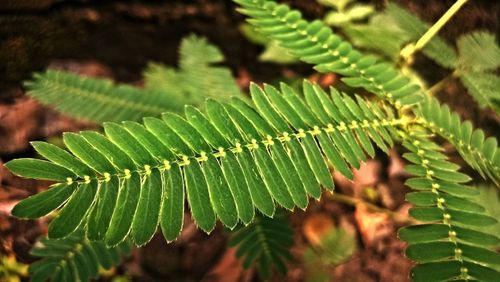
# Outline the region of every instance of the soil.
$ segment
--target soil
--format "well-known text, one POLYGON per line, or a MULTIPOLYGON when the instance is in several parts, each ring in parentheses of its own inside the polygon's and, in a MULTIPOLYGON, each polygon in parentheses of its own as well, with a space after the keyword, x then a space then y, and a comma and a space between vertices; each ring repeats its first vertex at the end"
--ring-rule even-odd
MULTIPOLYGON (((199 0, 179 1, 3 0, 0 6, 0 164, 15 158, 36 156, 28 141, 55 138, 65 131, 75 131, 98 126, 63 116, 26 97, 21 84, 35 72, 55 67, 98 77, 108 77, 120 82, 140 84, 142 70, 150 60, 175 65, 178 57, 177 50, 181 38, 191 33, 205 36, 223 51, 227 64, 245 89, 250 80, 260 82, 269 81, 282 77, 308 77, 329 81, 331 77, 317 77, 308 65, 301 64, 284 66, 259 62, 256 58, 263 48, 247 42, 237 27, 244 20, 231 1, 199 0)), ((287 277, 272 276, 272 281, 304 281, 306 275, 300 254, 309 243, 302 229, 303 224, 317 213, 329 215, 337 225, 354 231, 359 248, 348 261, 329 270, 334 281, 407 281, 411 262, 404 257, 404 243, 397 240, 396 233, 407 218, 403 194, 408 191, 403 184, 406 176, 401 169, 401 160, 396 149, 390 157, 381 156, 377 160, 364 166, 353 184, 336 177, 338 192, 360 198, 365 197, 363 188, 375 186, 378 195, 374 203, 395 212, 399 217, 395 218, 369 212, 360 207, 340 203, 325 194, 320 202, 312 201, 307 211, 297 211, 289 216, 295 231, 295 244, 292 250, 295 260, 290 263, 287 277), (380 218, 378 222, 362 222, 367 218, 380 218)), ((146 246, 136 251, 116 271, 117 275, 125 273, 137 281, 259 281, 258 276, 254 270, 244 271, 234 254, 234 250, 226 247, 227 233, 220 226, 209 236, 197 230, 187 215, 184 232, 178 241, 167 244, 160 233, 146 246)), ((10 174, 4 167, 0 166, 0 254, 13 255, 21 262, 30 263, 35 259, 27 253, 39 235, 46 233, 47 221, 21 221, 10 216, 10 209, 19 200, 47 188, 48 182, 21 179, 10 174)), ((440 34, 450 41, 471 30, 484 29, 500 34, 500 2, 487 0, 470 1, 445 27, 440 34)), ((488 134, 499 136, 500 122, 493 112, 480 110, 459 84, 450 84, 438 98, 485 130, 488 134)), ((454 1, 427 1, 401 0, 396 1, 430 22, 435 22, 454 1)), ((446 76, 448 72, 422 57, 417 57, 416 68, 432 83, 446 76)), ((291 0, 286 2, 302 10, 307 18, 318 18, 325 14, 325 8, 312 1, 291 0)), ((380 7, 383 1, 375 1, 368 1, 380 7)))

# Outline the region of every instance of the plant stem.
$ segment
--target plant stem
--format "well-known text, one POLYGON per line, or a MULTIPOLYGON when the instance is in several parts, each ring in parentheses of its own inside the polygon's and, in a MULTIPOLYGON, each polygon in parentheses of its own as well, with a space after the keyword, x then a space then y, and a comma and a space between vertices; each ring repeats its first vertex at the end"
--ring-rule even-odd
POLYGON ((406 60, 411 57, 411 55, 417 51, 421 50, 453 16, 468 0, 457 0, 442 16, 433 26, 425 32, 422 36, 414 45, 412 44, 404 48, 401 52, 401 56, 406 60))
POLYGON ((329 192, 328 194, 330 198, 338 202, 352 206, 363 205, 369 210, 375 212, 380 212, 388 214, 395 221, 407 224, 412 223, 414 224, 416 222, 414 220, 408 217, 392 211, 386 208, 380 207, 371 203, 363 201, 363 200, 353 197, 338 193, 332 191, 331 195, 329 192))
POLYGON ((445 77, 430 87, 429 87, 427 91, 428 95, 433 96, 435 95, 445 87, 447 83, 451 80, 453 76, 450 75, 445 77))
POLYGON ((458 70, 455 70, 455 71, 445 77, 430 87, 429 87, 427 91, 428 95, 432 96, 435 95, 445 87, 449 82, 458 77, 459 77, 459 73, 458 70))
POLYGON ((457 0, 454 5, 452 5, 438 21, 419 39, 415 45, 415 50, 419 50, 425 46, 435 35, 451 18, 468 0, 457 0))

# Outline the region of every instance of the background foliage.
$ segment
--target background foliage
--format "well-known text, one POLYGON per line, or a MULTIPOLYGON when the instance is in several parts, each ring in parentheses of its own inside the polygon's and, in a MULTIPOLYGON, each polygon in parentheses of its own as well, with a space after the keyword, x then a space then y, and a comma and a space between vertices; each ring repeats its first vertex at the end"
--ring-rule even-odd
MULTIPOLYGON (((194 108, 186 108, 187 122, 174 115, 161 115, 167 126, 158 119, 145 119, 145 128, 137 123, 127 122, 120 126, 110 123, 104 124, 105 136, 91 132, 64 135, 64 142, 76 159, 54 146, 43 143, 33 144, 39 153, 54 163, 63 165, 70 170, 49 163, 32 159, 11 161, 8 166, 20 175, 67 182, 20 203, 13 212, 24 217, 38 217, 57 207, 73 194, 49 229, 49 237, 64 237, 86 220, 85 208, 95 200, 89 197, 88 189, 96 191, 96 205, 89 214, 89 221, 106 217, 113 223, 109 232, 101 225, 87 229, 89 238, 106 238, 107 243, 113 245, 125 238, 131 229, 131 239, 139 246, 150 240, 159 221, 167 240, 175 239, 182 225, 182 218, 169 222, 159 219, 158 212, 179 216, 184 211, 177 208, 167 210, 161 206, 180 207, 185 193, 172 188, 184 183, 195 221, 206 231, 212 230, 216 215, 230 229, 236 224, 235 212, 243 223, 251 222, 254 209, 244 202, 234 187, 244 187, 236 181, 243 176, 248 185, 250 165, 238 159, 242 141, 257 165, 261 181, 268 189, 271 198, 284 207, 305 206, 302 190, 317 198, 312 176, 321 184, 331 185, 318 158, 313 161, 315 143, 337 171, 352 179, 351 167, 358 168, 367 155, 373 157, 376 151, 371 142, 386 152, 396 142, 401 142, 411 152, 404 157, 415 164, 406 166, 409 173, 421 178, 409 179, 408 185, 418 190, 431 190, 408 194, 408 200, 416 206, 410 213, 419 220, 443 222, 401 230, 401 238, 409 242, 407 256, 421 263, 411 272, 416 280, 456 277, 495 280, 498 274, 493 270, 498 263, 498 254, 487 250, 498 244, 498 237, 476 231, 473 225, 495 225, 490 211, 466 199, 469 188, 459 183, 470 181, 469 177, 457 171, 459 167, 446 161, 438 146, 427 139, 430 132, 440 135, 456 146, 466 161, 484 177, 498 183, 499 162, 496 138, 486 138, 482 130, 474 130, 469 122, 462 123, 457 115, 434 99, 422 99, 418 86, 409 84, 410 80, 425 87, 423 80, 404 63, 396 66, 410 79, 401 76, 387 64, 377 63, 376 57, 362 55, 347 43, 329 33, 318 20, 310 24, 300 21, 300 15, 282 6, 242 1, 244 12, 256 18, 250 22, 259 28, 257 36, 267 35, 274 38, 273 44, 285 50, 307 62, 314 64, 319 71, 340 73, 348 86, 364 88, 389 102, 384 105, 370 103, 359 97, 354 100, 333 90, 330 101, 319 86, 303 83, 304 102, 296 98, 291 88, 282 83, 280 92, 267 85, 262 89, 250 86, 257 114, 241 100, 232 100, 228 105, 209 101, 206 105, 206 116, 194 108), (276 148, 283 146, 295 153, 302 151, 311 167, 302 166, 298 159, 289 158, 276 148), (242 168, 239 178, 228 176, 229 168, 234 168, 237 162, 242 168), (172 193, 168 203, 157 202, 158 193, 172 193), (29 211, 30 204, 44 200, 49 206, 29 211), (271 152, 261 153, 252 137, 256 137, 271 152), (288 29, 297 23, 298 31, 283 29, 284 25, 271 18, 281 16, 288 29), (236 157, 234 162, 224 165, 228 147, 236 157), (288 144, 289 136, 288 129, 303 148, 288 144), (295 177, 310 183, 301 188, 292 183, 295 177), (215 183, 227 180, 227 188, 214 190, 215 183), (133 215, 114 220, 114 214, 123 211, 133 215), (102 208, 116 202, 116 210, 112 213, 102 208), (161 181, 166 190, 158 191, 146 188, 157 186, 161 181), (405 112, 412 107, 415 119, 409 119, 405 112), (201 169, 192 171, 193 162, 201 162, 201 169), (429 230, 435 234, 423 240, 422 235, 429 230), (429 253, 430 246, 440 250, 438 255, 429 253), (76 214, 68 207, 85 207, 76 214), (365 121, 370 116, 376 118, 371 125, 365 121), (474 241, 479 236, 489 239, 483 242, 474 241), (439 273, 429 274, 429 269, 440 269, 439 273), (93 170, 97 172, 97 182, 92 180, 93 170), (314 142, 307 144, 308 133, 314 142), (288 187, 289 196, 280 186, 288 187), (330 139, 323 139, 322 129, 330 139), (88 155, 89 150, 98 153, 93 156, 88 155), (303 107, 305 101, 311 112, 303 107), (218 131, 222 134, 217 137, 212 136, 218 131), (268 169, 279 177, 272 177, 268 169), (328 118, 336 124, 327 124, 328 118), (448 235, 443 235, 447 225, 448 235)), ((207 65, 223 59, 219 50, 192 36, 182 44, 179 71, 164 66, 152 65, 145 72, 146 84, 144 89, 114 85, 110 82, 82 78, 61 73, 48 73, 38 76, 28 85, 39 99, 61 90, 74 94, 77 99, 84 97, 110 104, 120 102, 122 97, 131 97, 133 106, 138 102, 133 120, 156 112, 155 94, 141 95, 136 93, 166 93, 170 89, 173 96, 182 97, 195 104, 200 89, 217 89, 212 93, 240 92, 234 85, 216 82, 233 81, 228 70, 207 65), (173 81, 184 81, 188 87, 181 87, 173 81), (120 98, 111 96, 122 91, 120 98)), ((478 32, 457 40, 458 54, 443 40, 436 36, 422 52, 454 72, 429 90, 431 94, 438 92, 447 81, 458 77, 482 106, 497 107, 494 86, 498 78, 494 71, 498 66, 499 50, 492 35, 478 32), (486 49, 484 60, 469 57, 469 50, 486 49)), ((342 26, 355 45, 372 50, 378 49, 355 39, 378 29, 359 22, 374 13, 373 7, 335 2, 328 3, 334 9, 325 19, 326 24, 342 26)), ((415 38, 402 39, 404 43, 418 38, 427 28, 424 23, 396 5, 389 5, 385 19, 397 22, 402 34, 415 33, 415 38)), ((128 120, 117 112, 106 112, 107 105, 97 109, 85 109, 81 114, 96 120, 128 120), (101 115, 92 117, 92 110, 101 115)), ((272 249, 261 261, 261 275, 267 276, 266 262, 272 259, 279 272, 285 271, 279 248, 272 249)), ((258 200, 250 189, 251 198, 258 210, 267 215, 274 213, 259 194, 258 200)), ((238 234, 260 234, 258 220, 238 234)), ((60 110, 71 112, 71 103, 65 102, 60 97, 45 103, 61 103, 60 110)), ((405 45, 399 42, 393 51, 379 50, 390 58, 397 59, 395 52, 405 45)), ((258 253, 239 252, 249 262, 258 253)), ((70 267, 55 273, 62 277, 72 274, 70 267)), ((242 244, 238 250, 249 250, 242 244)))

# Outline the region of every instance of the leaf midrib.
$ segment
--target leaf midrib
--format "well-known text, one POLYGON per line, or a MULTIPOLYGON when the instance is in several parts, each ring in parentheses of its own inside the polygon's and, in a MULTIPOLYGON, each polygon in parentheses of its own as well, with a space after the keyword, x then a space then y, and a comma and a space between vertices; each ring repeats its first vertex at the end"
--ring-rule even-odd
MULTIPOLYGON (((201 163, 205 160, 206 155, 210 154, 218 159, 222 157, 220 149, 215 150, 208 153, 202 152, 193 156, 178 155, 179 158, 172 160, 162 160, 154 165, 145 165, 149 168, 142 168, 138 166, 122 173, 115 173, 104 176, 107 172, 97 172, 98 174, 94 177, 90 177, 86 176, 71 180, 71 183, 76 182, 80 184, 83 183, 89 179, 95 179, 99 182, 105 181, 109 179, 109 175, 113 176, 115 175, 121 178, 127 177, 128 174, 135 172, 142 176, 150 169, 159 169, 160 171, 169 170, 172 164, 176 164, 180 167, 189 165, 191 161, 185 161, 194 159, 201 163)), ((376 119, 369 121, 346 121, 345 124, 350 124, 347 126, 335 125, 333 129, 339 132, 351 131, 358 127, 364 129, 371 128, 376 129, 377 127, 404 126, 410 123, 418 123, 419 121, 404 116, 400 118, 380 119, 376 119)), ((266 147, 272 146, 272 142, 270 143, 268 138, 263 138, 262 141, 257 141, 253 140, 243 145, 237 142, 235 146, 223 148, 223 151, 231 151, 237 155, 243 147, 248 147, 252 152, 254 144, 263 145, 266 147)), ((300 140, 300 139, 304 137, 304 132, 311 134, 314 138, 314 135, 326 133, 327 135, 332 129, 332 127, 321 128, 320 133, 317 133, 317 126, 313 126, 305 130, 301 129, 297 130, 292 133, 288 133, 287 137, 294 137, 300 140)), ((286 144, 284 133, 278 135, 272 139, 282 144, 286 144)))

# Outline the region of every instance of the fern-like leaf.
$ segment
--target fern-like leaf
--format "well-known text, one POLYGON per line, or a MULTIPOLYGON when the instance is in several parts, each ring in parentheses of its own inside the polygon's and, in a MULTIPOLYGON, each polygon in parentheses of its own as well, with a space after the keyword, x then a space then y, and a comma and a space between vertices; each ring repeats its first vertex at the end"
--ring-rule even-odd
MULTIPOLYGON (((349 43, 343 41, 320 21, 308 22, 302 19, 300 12, 290 9, 285 5, 279 5, 274 2, 265 0, 235 0, 243 7, 239 10, 250 17, 249 22, 258 27, 260 31, 279 42, 293 54, 299 57, 306 62, 315 64, 318 71, 335 72, 347 76, 344 80, 347 84, 356 87, 362 87, 397 106, 416 103, 422 101, 418 86, 411 84, 409 80, 389 65, 384 63, 376 63, 376 59, 361 54, 353 49, 349 43)), ((486 147, 488 155, 482 155, 484 135, 480 136, 481 131, 477 131, 478 144, 473 143, 469 136, 463 142, 477 149, 477 153, 468 153, 469 148, 458 148, 466 160, 475 169, 484 175, 487 175, 498 184, 500 153, 496 153, 496 139, 490 137, 486 147), (471 159, 470 154, 481 154, 471 159)), ((426 27, 408 16, 406 11, 394 5, 390 6, 394 17, 400 16, 399 21, 403 24, 413 28, 416 33, 426 27)), ((418 117, 423 115, 424 119, 435 123, 440 115, 432 111, 415 111, 418 117)), ((437 132, 448 140, 451 133, 449 127, 442 127, 443 132, 437 132)), ((437 104, 436 108, 447 108, 437 104)), ((470 129, 468 122, 465 129, 470 129)), ((445 122, 449 119, 445 118, 441 122, 445 122)), ((456 138, 456 134, 451 137, 456 138)), ((459 115, 448 113, 455 116, 459 115)))
POLYGON ((500 77, 494 72, 500 65, 500 48, 496 42, 494 35, 486 32, 474 32, 460 37, 457 42, 459 53, 458 69, 457 73, 460 79, 469 92, 482 108, 489 106, 500 114, 500 94, 498 90, 500 87, 500 77))
POLYGON ((329 27, 319 20, 309 22, 303 19, 300 12, 296 10, 292 10, 284 4, 278 4, 273 1, 263 0, 234 0, 242 6, 238 11, 250 17, 249 22, 261 32, 277 42, 295 56, 308 63, 315 64, 315 69, 321 72, 333 72, 345 76, 342 80, 347 84, 353 87, 361 87, 379 96, 397 107, 414 104, 421 101, 422 97, 419 86, 412 84, 408 78, 402 75, 389 64, 377 62, 374 57, 362 55, 348 43, 333 33, 329 27))
POLYGON ((446 156, 440 152, 441 148, 430 140, 414 131, 415 134, 406 137, 403 144, 410 152, 403 155, 411 164, 406 166, 406 171, 415 177, 408 180, 406 184, 417 191, 406 195, 407 200, 415 206, 409 212, 416 219, 424 223, 403 228, 399 233, 399 237, 408 243, 406 254, 409 258, 419 263, 411 272, 411 277, 416 281, 443 281, 458 280, 499 281, 500 275, 494 268, 500 264, 500 254, 491 249, 499 244, 500 240, 497 236, 485 233, 476 229, 497 223, 496 219, 485 214, 485 208, 469 199, 473 195, 477 195, 478 191, 471 187, 464 184, 470 180, 468 176, 458 171, 458 166, 448 161, 446 156))
MULTIPOLYGON (((394 3, 389 3, 387 7, 387 13, 406 34, 411 40, 416 41, 430 28, 429 24, 425 23, 421 19, 398 5, 394 3)), ((442 38, 438 36, 434 36, 424 47, 422 51, 425 55, 444 67, 449 68, 454 68, 457 64, 457 54, 453 47, 442 38)))
MULTIPOLYGON (((479 195, 474 198, 478 204, 482 205, 485 209, 487 214, 497 219, 497 222, 500 217, 500 205, 498 204, 500 201, 500 190, 493 186, 480 185, 475 188, 479 190, 479 195)), ((481 228, 480 232, 482 231, 491 235, 499 236, 500 232, 500 221, 498 223, 494 225, 487 228, 481 228)), ((497 251, 500 247, 500 240, 497 245, 491 245, 497 248, 497 251)), ((496 269, 500 272, 500 264, 496 269)))
POLYGON ((393 61, 396 61, 399 57, 400 51, 410 39, 410 35, 400 28, 398 26, 395 21, 386 11, 382 13, 379 13, 370 18, 368 24, 357 24, 347 25, 342 27, 343 32, 348 36, 353 45, 358 46, 365 49, 377 51, 377 53, 382 54, 393 61))
POLYGON ((358 97, 357 102, 333 89, 330 98, 319 86, 304 82, 305 102, 289 86, 282 84, 281 91, 267 85, 262 89, 255 85, 250 86, 255 109, 236 97, 227 105, 209 99, 206 104, 206 116, 194 107, 186 107, 186 119, 174 114, 163 114, 163 120, 145 117, 143 125, 132 122, 104 124, 105 135, 93 132, 65 133, 63 141, 71 153, 43 142, 35 143, 36 151, 49 160, 17 159, 6 164, 15 174, 26 177, 47 179, 60 182, 47 191, 31 197, 19 203, 13 210, 14 215, 26 218, 35 218, 44 215, 65 203, 49 227, 49 238, 61 238, 67 236, 88 218, 90 222, 101 222, 87 225, 87 231, 94 240, 105 239, 109 246, 117 245, 130 233, 135 244, 142 245, 151 239, 159 223, 167 240, 174 240, 182 229, 184 197, 188 200, 193 218, 200 228, 208 232, 213 229, 217 218, 226 226, 232 228, 239 220, 248 224, 254 217, 254 207, 267 216, 273 216, 275 208, 274 202, 288 209, 296 207, 306 208, 309 196, 320 198, 320 185, 333 190, 333 182, 324 155, 335 170, 352 179, 351 167, 358 167, 367 155, 374 156, 372 141, 385 152, 392 146, 396 128, 409 122, 406 118, 397 119, 390 110, 384 110, 358 97), (42 202, 45 208, 33 212, 32 207, 42 202))
POLYGON ((484 132, 480 129, 474 129, 470 121, 462 122, 458 114, 451 112, 448 106, 443 106, 434 98, 428 98, 425 102, 421 103, 416 112, 418 116, 422 117, 422 124, 433 132, 441 136, 453 144, 465 161, 485 178, 489 178, 500 186, 500 151, 496 138, 492 137, 486 138, 484 132))
POLYGON ((126 120, 133 121, 138 121, 147 116, 158 116, 165 111, 181 112, 185 104, 200 105, 206 97, 223 98, 228 98, 232 95, 240 95, 240 91, 229 69, 224 67, 211 65, 223 61, 223 56, 217 47, 208 43, 206 39, 192 35, 183 40, 180 49, 180 71, 158 64, 151 64, 145 72, 145 89, 123 84, 114 84, 111 80, 86 77, 60 71, 49 70, 43 73, 35 74, 32 80, 25 83, 29 95, 44 104, 51 106, 64 113, 75 117, 98 122, 112 121, 117 122, 126 120))
POLYGON ((286 218, 276 215, 273 219, 257 215, 253 223, 236 231, 230 240, 229 245, 237 248, 236 256, 242 259, 244 268, 248 268, 253 265, 257 266, 260 274, 263 279, 269 278, 271 267, 274 267, 283 276, 286 272, 286 267, 285 262, 292 259, 289 249, 293 244, 293 232, 286 218))
POLYGON ((460 79, 463 84, 467 89, 469 94, 476 100, 481 108, 488 106, 492 108, 498 113, 500 113, 500 92, 497 90, 500 89, 500 76, 492 73, 474 72, 465 72, 460 75, 460 79))
POLYGON ((175 101, 171 101, 167 99, 168 95, 158 91, 148 91, 124 84, 116 85, 112 81, 105 79, 97 79, 59 71, 49 70, 43 73, 38 73, 34 75, 32 80, 24 84, 28 90, 27 94, 44 104, 54 106, 57 110, 75 117, 99 122, 106 121, 139 120, 145 116, 156 116, 166 111, 182 108, 183 103, 176 104, 175 101))
POLYGON ((126 241, 115 247, 108 247, 102 242, 93 242, 86 239, 84 231, 80 229, 63 239, 51 239, 43 237, 31 251, 32 255, 41 259, 30 265, 29 270, 32 281, 89 281, 98 277, 100 268, 108 269, 120 263, 120 256, 126 256, 130 254, 131 246, 130 242, 126 241))
POLYGON ((494 34, 486 32, 475 32, 461 36, 457 41, 457 45, 459 52, 458 64, 460 69, 470 69, 477 71, 496 70, 500 65, 500 48, 496 42, 494 34))
POLYGON ((227 99, 232 96, 240 96, 241 92, 232 75, 231 70, 225 67, 214 65, 224 61, 224 57, 220 50, 215 46, 211 44, 204 38, 191 35, 182 40, 180 48, 179 71, 160 64, 151 63, 144 72, 146 90, 147 89, 158 91, 165 93, 173 93, 172 97, 167 97, 166 100, 178 98, 183 104, 200 105, 207 98, 227 99))

